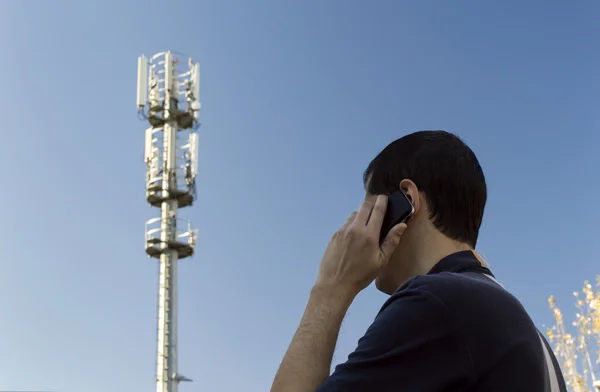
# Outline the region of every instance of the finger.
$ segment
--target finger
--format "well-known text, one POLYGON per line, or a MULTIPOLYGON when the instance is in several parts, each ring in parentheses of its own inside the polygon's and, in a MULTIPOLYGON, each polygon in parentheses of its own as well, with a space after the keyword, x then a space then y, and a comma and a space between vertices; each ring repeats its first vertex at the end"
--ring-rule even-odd
POLYGON ((355 223, 361 225, 366 226, 370 218, 370 216, 374 207, 374 203, 370 201, 363 201, 355 219, 355 223))
POLYGON ((342 226, 340 230, 345 230, 348 226, 354 222, 357 215, 357 212, 355 211, 350 215, 342 226))
POLYGON ((368 221, 368 225, 369 231, 379 234, 381 231, 382 224, 384 219, 387 207, 388 201, 388 197, 384 195, 379 195, 376 200, 372 211, 368 221))
POLYGON ((388 264, 387 263, 399 244, 401 237, 408 226, 404 223, 400 223, 391 229, 386 237, 383 241, 380 247, 383 261, 384 264, 388 264))

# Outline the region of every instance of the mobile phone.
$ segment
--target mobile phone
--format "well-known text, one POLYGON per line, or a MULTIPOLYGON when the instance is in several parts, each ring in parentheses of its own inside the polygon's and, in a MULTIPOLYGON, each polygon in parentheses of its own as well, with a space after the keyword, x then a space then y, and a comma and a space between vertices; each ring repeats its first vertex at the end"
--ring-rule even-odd
POLYGON ((414 213, 414 206, 406 195, 402 191, 397 191, 388 196, 388 203, 386 212, 382 226, 380 236, 380 243, 383 241, 391 229, 398 224, 407 222, 411 218, 414 213))

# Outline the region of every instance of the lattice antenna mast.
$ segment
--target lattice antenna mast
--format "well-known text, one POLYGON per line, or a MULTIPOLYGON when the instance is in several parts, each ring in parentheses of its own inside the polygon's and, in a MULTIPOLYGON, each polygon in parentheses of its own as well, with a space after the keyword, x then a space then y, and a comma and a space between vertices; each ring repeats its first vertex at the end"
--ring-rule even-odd
POLYGON ((144 159, 147 167, 146 178, 146 199, 151 206, 160 208, 160 216, 146 221, 146 251, 149 256, 159 260, 158 327, 156 392, 177 392, 179 381, 192 381, 182 376, 178 370, 177 311, 177 274, 178 260, 192 256, 196 245, 197 232, 188 221, 178 220, 178 209, 191 206, 196 196, 195 182, 198 160, 198 134, 200 105, 199 101, 200 75, 199 65, 183 55, 174 56, 173 52, 161 52, 148 59, 142 55, 138 59, 137 106, 140 117, 149 122, 150 127, 146 129, 144 159), (188 61, 182 63, 181 58, 188 61))

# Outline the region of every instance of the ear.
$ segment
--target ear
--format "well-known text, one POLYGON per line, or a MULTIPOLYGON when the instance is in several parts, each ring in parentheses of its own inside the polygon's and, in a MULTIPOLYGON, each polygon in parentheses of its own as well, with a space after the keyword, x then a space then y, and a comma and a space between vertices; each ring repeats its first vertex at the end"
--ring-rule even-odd
POLYGON ((415 213, 416 214, 420 207, 420 202, 419 191, 415 183, 411 180, 407 179, 403 179, 399 184, 399 188, 408 198, 414 207, 415 213))

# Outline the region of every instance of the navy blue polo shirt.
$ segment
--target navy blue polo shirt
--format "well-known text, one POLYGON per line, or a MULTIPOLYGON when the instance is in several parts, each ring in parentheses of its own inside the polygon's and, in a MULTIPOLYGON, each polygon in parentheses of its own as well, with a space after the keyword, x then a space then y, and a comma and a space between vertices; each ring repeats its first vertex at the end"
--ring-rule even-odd
MULTIPOLYGON (((427 275, 419 275, 409 280, 388 299, 363 337, 358 341, 358 346, 345 363, 338 365, 332 375, 318 388, 316 392, 440 392, 444 391, 503 392, 546 392, 548 374, 543 347, 536 327, 518 300, 484 274, 492 275, 473 251, 462 251, 446 257, 437 263, 427 275)), ((551 359, 560 374, 555 357, 551 359)), ((564 390, 564 380, 559 376, 564 390)))

